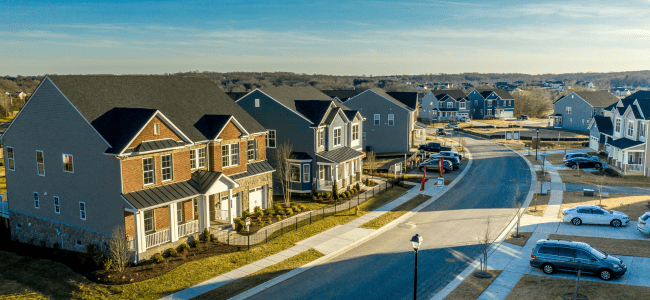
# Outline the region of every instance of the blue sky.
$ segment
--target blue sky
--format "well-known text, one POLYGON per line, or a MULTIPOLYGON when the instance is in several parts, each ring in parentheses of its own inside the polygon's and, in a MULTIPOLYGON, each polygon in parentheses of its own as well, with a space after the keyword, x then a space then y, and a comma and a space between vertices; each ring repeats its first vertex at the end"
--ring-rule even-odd
POLYGON ((539 74, 573 72, 601 72, 650 69, 650 0, 626 1, 325 1, 259 1, 153 2, 145 1, 83 2, 57 1, 0 1, 0 75, 83 74, 111 73, 118 74, 146 74, 196 70, 221 71, 286 71, 311 74, 367 75, 480 72, 539 74))

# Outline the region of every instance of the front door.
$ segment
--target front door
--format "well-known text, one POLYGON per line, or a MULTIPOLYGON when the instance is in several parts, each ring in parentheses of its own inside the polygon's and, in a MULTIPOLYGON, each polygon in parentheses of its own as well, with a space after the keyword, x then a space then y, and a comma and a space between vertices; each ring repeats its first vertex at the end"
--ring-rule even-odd
POLYGON ((221 198, 220 204, 220 208, 217 212, 217 219, 224 221, 229 221, 229 206, 230 208, 229 201, 229 197, 225 196, 221 198))
POLYGON ((241 215, 241 204, 239 194, 237 193, 238 194, 233 194, 231 199, 230 200, 230 205, 231 203, 230 210, 229 208, 231 218, 231 222, 236 218, 241 215))

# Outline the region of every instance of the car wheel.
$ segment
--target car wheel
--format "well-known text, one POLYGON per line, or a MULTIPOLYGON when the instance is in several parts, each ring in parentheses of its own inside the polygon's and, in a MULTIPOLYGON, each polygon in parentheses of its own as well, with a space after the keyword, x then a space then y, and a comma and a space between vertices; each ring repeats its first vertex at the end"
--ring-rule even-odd
POLYGON ((576 168, 577 170, 577 165, 574 164, 571 168, 575 170, 576 168))
POLYGON ((582 225, 581 224, 582 222, 580 218, 576 218, 572 219, 571 223, 576 226, 582 225))
POLYGON ((604 270, 600 270, 599 275, 601 279, 606 281, 610 280, 612 276, 610 271, 606 269, 602 269, 604 270))
POLYGON ((596 168, 600 168, 601 166, 601 164, 597 163, 593 166, 596 168))
POLYGON ((555 270, 553 266, 554 265, 549 264, 543 264, 541 270, 546 274, 552 274, 556 271, 555 270))
POLYGON ((612 223, 610 223, 612 227, 620 227, 622 224, 620 220, 616 219, 612 221, 610 222, 612 223))

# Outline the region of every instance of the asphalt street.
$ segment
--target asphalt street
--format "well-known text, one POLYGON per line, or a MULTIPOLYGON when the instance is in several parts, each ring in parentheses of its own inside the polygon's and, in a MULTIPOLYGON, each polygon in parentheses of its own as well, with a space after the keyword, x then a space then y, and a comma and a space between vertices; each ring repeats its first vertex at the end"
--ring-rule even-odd
POLYGON ((466 137, 466 141, 474 159, 472 167, 461 181, 436 201, 398 226, 353 249, 325 264, 317 266, 253 296, 250 299, 413 299, 414 265, 414 252, 410 242, 411 237, 417 233, 423 236, 423 243, 418 254, 418 299, 428 299, 443 288, 468 266, 481 253, 477 244, 478 238, 486 229, 486 219, 490 219, 491 239, 496 238, 515 215, 514 201, 524 201, 530 187, 530 173, 525 161, 515 153, 502 146, 488 141, 466 137), (405 225, 405 223, 415 223, 415 228, 405 225))

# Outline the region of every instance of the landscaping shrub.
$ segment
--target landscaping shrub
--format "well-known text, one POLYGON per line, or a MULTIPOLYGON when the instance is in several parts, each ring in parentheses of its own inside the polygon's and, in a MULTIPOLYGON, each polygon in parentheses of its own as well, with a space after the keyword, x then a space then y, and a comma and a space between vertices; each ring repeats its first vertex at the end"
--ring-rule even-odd
POLYGON ((245 226, 245 222, 240 218, 236 218, 234 219, 235 229, 238 233, 239 232, 243 230, 245 226))
POLYGON ((257 211, 256 210, 255 215, 256 217, 260 218, 264 216, 264 214, 261 209, 257 211))
POLYGON ((270 218, 267 222, 268 224, 272 224, 273 223, 271 219, 270 218))
POLYGON ((172 248, 170 248, 169 250, 168 248, 168 252, 167 250, 169 256, 172 257, 177 257, 178 253, 176 249, 172 248))
POLYGON ((283 208, 281 204, 276 204, 275 203, 274 208, 277 212, 279 212, 283 211, 283 208))
POLYGON ((360 184, 357 182, 355 185, 355 189, 358 191, 362 190, 360 188, 360 184))
POLYGON ((157 255, 154 255, 152 259, 153 259, 154 263, 158 264, 163 262, 164 261, 164 257, 160 254, 155 254, 157 255))
POLYGON ((108 270, 110 269, 112 264, 112 260, 110 258, 106 258, 105 260, 104 258, 103 266, 103 270, 107 271, 108 270))
POLYGON ((338 200, 339 199, 339 195, 337 191, 338 191, 338 186, 336 181, 335 180, 333 186, 332 191, 333 196, 334 194, 334 200, 338 200))
POLYGON ((196 248, 198 248, 201 243, 202 242, 198 239, 196 239, 192 241, 192 246, 196 248))
POLYGON ((330 199, 332 195, 330 192, 326 192, 325 194, 325 198, 328 199, 330 199))
POLYGON ((250 215, 251 214, 247 211, 245 209, 242 213, 242 219, 245 219, 249 217, 250 215))
POLYGON ((266 211, 266 215, 274 215, 276 214, 276 210, 274 209, 267 209, 266 211))
POLYGON ((211 241, 211 237, 209 232, 207 228, 205 228, 201 237, 202 240, 206 242, 210 242, 211 241))
POLYGON ((181 252, 188 251, 189 251, 190 247, 190 245, 186 243, 182 243, 184 244, 181 244, 179 248, 180 248, 181 252))
POLYGON ((287 208, 286 210, 285 208, 285 214, 288 215, 292 215, 294 213, 292 209, 291 208, 287 208))
POLYGON ((300 212, 300 210, 297 205, 294 205, 290 208, 295 212, 300 212))

